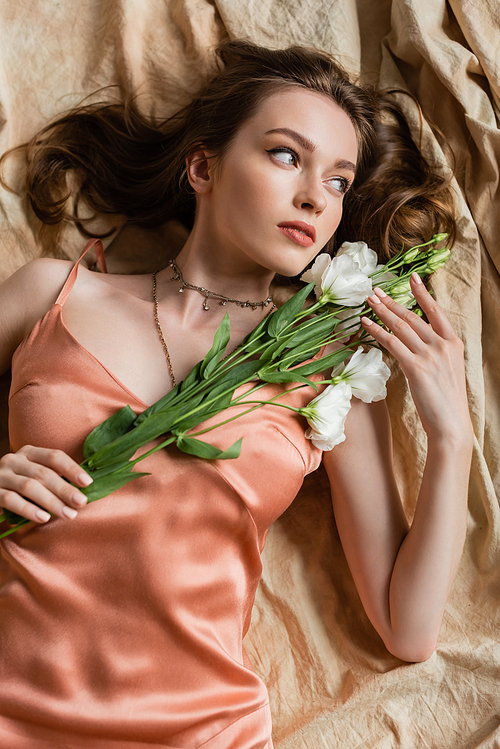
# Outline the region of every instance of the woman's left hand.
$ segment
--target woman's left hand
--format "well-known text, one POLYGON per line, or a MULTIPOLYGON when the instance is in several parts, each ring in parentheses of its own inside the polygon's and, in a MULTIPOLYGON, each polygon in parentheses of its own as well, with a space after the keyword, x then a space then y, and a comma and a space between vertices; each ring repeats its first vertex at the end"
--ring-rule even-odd
POLYGON ((406 377, 424 429, 429 438, 442 438, 461 441, 465 438, 472 438, 472 428, 467 401, 464 360, 464 347, 441 308, 429 293, 416 273, 411 276, 411 289, 417 302, 426 315, 429 323, 396 302, 377 287, 367 301, 372 309, 392 334, 376 323, 364 317, 362 323, 365 330, 392 355, 398 360, 406 377))

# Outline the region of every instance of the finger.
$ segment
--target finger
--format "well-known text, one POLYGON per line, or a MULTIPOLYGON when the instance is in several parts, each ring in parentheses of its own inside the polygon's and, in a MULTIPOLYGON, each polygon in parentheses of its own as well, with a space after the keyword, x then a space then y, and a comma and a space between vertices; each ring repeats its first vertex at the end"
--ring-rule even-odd
MULTIPOLYGON (((59 517, 72 518, 76 516, 75 508, 79 508, 86 504, 87 499, 85 495, 65 480, 56 472, 40 461, 51 462, 62 471, 69 465, 69 474, 74 468, 74 461, 63 453, 56 455, 51 454, 60 451, 50 451, 30 446, 26 446, 15 454, 9 454, 3 457, 1 463, 1 475, 2 489, 16 493, 23 499, 30 499, 59 517), (34 461, 35 456, 39 462, 34 461)), ((36 511, 31 507, 31 513, 36 511)))
POLYGON ((396 302, 379 288, 374 288, 376 293, 367 299, 370 306, 382 322, 414 353, 421 352, 425 346, 432 342, 436 335, 430 326, 414 313, 396 302))
POLYGON ((391 334, 380 325, 374 321, 366 317, 361 317, 361 323, 364 329, 390 354, 399 361, 403 369, 408 365, 414 357, 413 352, 396 336, 391 334))
POLYGON ((92 483, 92 479, 84 469, 66 453, 61 450, 42 448, 28 445, 20 449, 17 454, 23 455, 30 461, 44 466, 50 469, 60 476, 64 477, 77 486, 86 487, 92 483))
POLYGON ((410 283, 412 291, 419 305, 426 315, 434 331, 443 338, 448 339, 454 339, 456 334, 451 324, 440 306, 428 291, 417 273, 413 272, 410 279, 410 283))
POLYGON ((15 513, 28 520, 40 523, 44 523, 50 520, 51 515, 44 510, 34 505, 12 490, 0 489, 0 506, 15 513))
MULTIPOLYGON (((19 474, 15 470, 2 472, 2 489, 7 492, 12 492, 16 494, 23 500, 31 500, 52 514, 62 518, 72 519, 76 517, 78 511, 69 505, 75 501, 70 493, 78 491, 69 484, 56 476, 54 481, 50 475, 50 470, 38 465, 38 469, 33 470, 18 464, 13 467, 21 472, 19 474), (44 484, 36 476, 42 476, 42 470, 48 472, 43 477, 44 484), (65 485, 59 485, 57 479, 65 485)), ((10 502, 15 499, 10 495, 10 502)))
MULTIPOLYGON (((50 511, 60 516, 74 517, 74 510, 70 513, 64 511, 64 506, 81 507, 86 503, 87 499, 85 495, 61 477, 58 472, 39 462, 35 462, 23 454, 17 454, 11 465, 12 471, 18 477, 15 481, 16 485, 8 487, 18 491, 19 480, 28 482, 28 491, 22 488, 20 492, 23 496, 40 503, 50 511)), ((63 453, 62 463, 66 463, 64 457, 71 459, 63 453)), ((59 456, 54 456, 54 462, 58 464, 59 456)), ((47 456, 42 456, 50 462, 51 458, 47 456)))

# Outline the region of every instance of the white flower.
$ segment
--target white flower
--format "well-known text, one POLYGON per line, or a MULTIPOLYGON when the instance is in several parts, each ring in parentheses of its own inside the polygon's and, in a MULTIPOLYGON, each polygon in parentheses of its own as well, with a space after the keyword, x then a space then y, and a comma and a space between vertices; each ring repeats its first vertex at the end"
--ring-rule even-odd
POLYGON ((301 280, 306 283, 315 282, 315 292, 317 300, 321 295, 322 291, 321 280, 323 272, 329 267, 332 259, 327 253, 320 253, 315 260, 312 267, 301 275, 301 280))
POLYGON ((335 329, 337 331, 345 330, 348 335, 352 335, 358 331, 361 325, 361 314, 365 308, 363 307, 345 309, 339 310, 336 314, 336 318, 343 321, 337 325, 335 329))
POLYGON ((311 440, 314 446, 325 451, 329 451, 336 445, 345 440, 344 423, 350 408, 351 388, 347 381, 334 385, 330 385, 304 408, 300 409, 300 413, 307 419, 310 427, 306 432, 305 437, 311 440))
POLYGON ((390 375, 390 369, 383 361, 380 349, 372 348, 365 354, 361 346, 353 355, 348 363, 339 375, 343 382, 347 382, 351 388, 354 395, 366 403, 370 403, 384 399, 387 394, 386 383, 390 375))
POLYGON ((377 262, 378 258, 376 253, 364 242, 344 242, 339 249, 336 254, 337 257, 347 254, 351 257, 360 269, 362 271, 367 275, 373 272, 377 269, 377 262))
POLYGON ((315 292, 317 299, 321 298, 326 302, 332 302, 342 306, 357 306, 365 301, 372 291, 372 283, 365 273, 361 271, 358 265, 350 256, 346 254, 332 258, 327 253, 321 253, 316 259, 311 269, 305 272, 300 279, 307 283, 315 281, 315 292))

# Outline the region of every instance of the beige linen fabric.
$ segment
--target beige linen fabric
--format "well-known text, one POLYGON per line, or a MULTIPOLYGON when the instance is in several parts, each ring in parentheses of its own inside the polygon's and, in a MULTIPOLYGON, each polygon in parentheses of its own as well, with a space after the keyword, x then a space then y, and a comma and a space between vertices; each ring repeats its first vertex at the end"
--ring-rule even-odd
MULTIPOLYGON (((0 0, 0 150, 27 139, 50 119, 100 87, 112 84, 143 93, 143 107, 158 114, 172 112, 190 95, 212 63, 212 48, 223 36, 245 37, 269 46, 283 47, 293 43, 314 45, 336 53, 347 68, 364 80, 409 90, 419 99, 425 119, 422 146, 429 157, 442 164, 450 160, 427 123, 429 119, 438 127, 457 158, 455 185, 460 232, 452 260, 432 280, 436 295, 465 344, 470 405, 476 437, 470 488, 469 530, 462 562, 449 600, 436 653, 425 663, 407 665, 389 655, 363 612, 336 533, 325 475, 320 471, 309 477, 299 497, 270 531, 264 555, 264 572, 246 648, 270 691, 276 749, 416 749, 492 749, 500 746, 500 658, 498 605, 500 594, 500 517, 498 501, 500 482, 500 375, 498 341, 500 314, 500 209, 499 176, 500 136, 500 16, 496 0, 220 0, 111 0, 107 2, 39 0, 30 4, 0 0)), ((75 258, 84 241, 74 229, 51 230, 37 240, 38 225, 19 198, 2 190, 0 194, 0 275, 2 279, 33 257, 43 254, 75 258)), ((392 419, 398 480, 409 515, 413 509, 425 455, 425 440, 402 374, 394 367, 388 400, 392 419)), ((151 270, 151 259, 122 259, 120 243, 128 244, 122 232, 111 246, 114 268, 133 272, 142 267, 151 270)), ((168 227, 153 238, 158 251, 175 251, 183 239, 178 230, 168 227)), ((418 140, 419 115, 410 98, 399 96, 418 140)), ((4 418, 0 446, 8 449, 4 418)), ((9 378, 0 380, 4 404, 9 378)), ((18 173, 14 162, 7 173, 15 182, 18 173)))

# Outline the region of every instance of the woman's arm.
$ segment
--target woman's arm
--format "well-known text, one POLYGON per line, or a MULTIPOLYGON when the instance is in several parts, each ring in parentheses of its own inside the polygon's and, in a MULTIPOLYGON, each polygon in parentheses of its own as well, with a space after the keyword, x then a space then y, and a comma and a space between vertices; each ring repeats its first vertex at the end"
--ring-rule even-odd
POLYGON ((428 324, 386 296, 370 303, 381 320, 394 332, 393 336, 374 323, 365 327, 399 361, 407 379, 428 440, 427 458, 413 522, 408 528, 393 474, 390 426, 387 410, 383 402, 367 405, 353 398, 353 406, 346 422, 346 441, 323 456, 332 488, 332 499, 339 532, 349 565, 368 616, 391 652, 402 660, 417 661, 427 659, 434 650, 448 593, 460 560, 466 529, 468 480, 472 448, 472 429, 467 405, 462 343, 454 333, 444 314, 422 284, 412 280, 412 290, 429 320, 428 324))
MULTIPOLYGON (((36 522, 45 522, 51 517, 45 510, 59 517, 70 518, 76 516, 76 509, 86 503, 86 497, 65 479, 83 487, 90 483, 89 477, 71 457, 59 450, 26 445, 16 453, 9 453, 0 458, 0 515, 3 507, 36 522)), ((60 260, 42 259, 27 264, 0 286, 0 374, 8 369, 15 349, 54 302, 67 276, 70 264, 60 260)))

